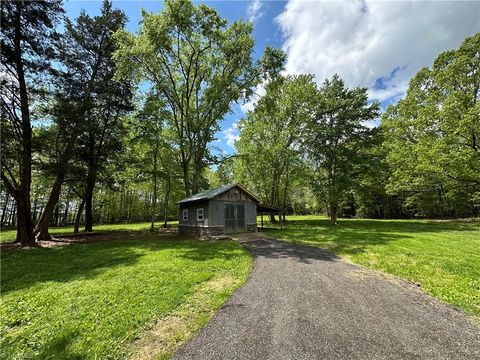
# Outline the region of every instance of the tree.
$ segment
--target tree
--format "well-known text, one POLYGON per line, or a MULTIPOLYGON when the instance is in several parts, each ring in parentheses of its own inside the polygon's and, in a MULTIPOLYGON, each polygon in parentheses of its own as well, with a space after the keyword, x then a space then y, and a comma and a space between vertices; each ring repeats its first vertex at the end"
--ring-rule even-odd
POLYGON ((389 107, 382 118, 382 128, 385 134, 385 146, 389 151, 387 159, 393 171, 387 189, 394 194, 406 194, 406 205, 412 204, 420 214, 431 216, 453 215, 460 216, 471 216, 478 213, 480 196, 480 89, 480 33, 464 41, 458 50, 446 51, 438 56, 431 69, 427 68, 421 69, 410 82, 406 97, 394 105, 389 107))
MULTIPOLYGON (((56 166, 56 174, 47 203, 35 229, 38 239, 51 239, 48 230, 55 207, 59 199, 62 185, 68 172, 69 162, 73 155, 75 147, 81 134, 88 130, 88 124, 92 122, 92 117, 112 111, 112 94, 120 91, 120 96, 125 100, 124 88, 112 89, 115 66, 112 60, 112 54, 115 49, 112 34, 124 26, 126 18, 122 11, 112 9, 111 3, 105 0, 101 10, 101 15, 92 18, 83 11, 74 23, 66 19, 66 30, 61 39, 57 44, 61 66, 56 71, 57 77, 56 92, 48 115, 54 120, 58 133, 56 145, 57 158, 53 159, 56 166)), ((89 180, 90 189, 87 189, 87 195, 92 193, 95 180, 92 176, 89 180)), ((87 203, 87 197, 84 205, 91 208, 91 202, 87 203)))
POLYGON ((318 195, 326 200, 327 208, 332 224, 336 224, 337 220, 340 202, 353 187, 368 164, 370 158, 368 150, 375 144, 377 129, 371 129, 364 125, 366 121, 375 119, 379 114, 379 105, 375 103, 368 104, 367 88, 358 88, 348 89, 337 74, 330 80, 326 79, 319 91, 317 111, 309 127, 308 143, 309 155, 315 169, 315 178, 314 187, 318 195))
POLYGON ((24 245, 35 245, 31 209, 32 153, 32 119, 35 115, 34 99, 36 92, 40 90, 38 84, 44 84, 54 55, 51 44, 52 39, 56 37, 55 25, 62 12, 60 1, 1 1, 1 70, 2 94, 1 98, 2 120, 2 140, 1 176, 6 189, 16 201, 17 211, 17 236, 16 241, 24 245))
POLYGON ((290 76, 284 77, 279 77, 268 82, 265 95, 257 103, 254 110, 239 122, 240 138, 236 145, 237 151, 235 174, 237 180, 247 185, 261 196, 262 200, 270 205, 279 207, 286 213, 288 194, 294 180, 304 174, 303 165, 305 158, 302 153, 302 141, 305 134, 305 130, 314 113, 317 90, 312 75, 290 76))
POLYGON ((186 197, 199 190, 205 167, 213 161, 208 146, 219 129, 219 122, 230 110, 230 106, 244 97, 248 97, 259 78, 261 66, 256 67, 252 62, 252 54, 254 41, 251 35, 253 25, 237 20, 228 27, 226 20, 222 19, 215 10, 203 4, 196 7, 188 0, 167 0, 163 11, 157 15, 143 11, 141 25, 136 35, 123 31, 117 32, 115 36, 119 47, 115 54, 118 65, 118 76, 130 78, 148 83, 158 96, 166 105, 171 115, 167 118, 167 126, 174 136, 177 163, 181 169, 186 197))
POLYGON ((146 176, 151 179, 151 188, 152 188, 150 213, 151 223, 151 231, 154 231, 154 226, 157 216, 157 208, 159 181, 162 180, 164 192, 164 226, 166 226, 167 218, 167 212, 171 186, 172 178, 174 178, 172 148, 169 143, 169 138, 168 129, 165 129, 165 124, 169 115, 165 108, 165 104, 159 101, 157 96, 153 94, 149 94, 146 99, 141 110, 133 119, 132 129, 134 138, 132 139, 133 149, 133 155, 136 159, 137 167, 137 174, 141 176, 146 176))

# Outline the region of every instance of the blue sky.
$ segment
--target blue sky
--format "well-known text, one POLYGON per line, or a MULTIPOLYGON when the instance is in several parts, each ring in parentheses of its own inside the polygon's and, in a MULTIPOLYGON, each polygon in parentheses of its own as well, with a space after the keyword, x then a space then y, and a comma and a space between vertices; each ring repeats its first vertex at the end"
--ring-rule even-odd
MULTIPOLYGON (((284 8, 285 3, 278 1, 271 1, 262 3, 258 13, 252 13, 252 2, 244 1, 208 1, 203 2, 214 8, 219 12, 221 16, 231 21, 241 19, 254 21, 254 35, 256 42, 254 52, 254 57, 259 58, 262 54, 265 47, 268 46, 281 47, 282 43, 280 30, 274 19, 281 13, 284 8)), ((221 130, 217 135, 217 140, 211 145, 219 151, 230 154, 234 152, 233 143, 236 136, 238 136, 238 131, 234 125, 244 114, 239 105, 232 105, 233 113, 226 115, 221 125, 221 130)), ((141 17, 140 13, 142 8, 151 12, 158 12, 162 10, 163 6, 163 1, 113 1, 113 6, 121 9, 127 14, 129 21, 127 25, 128 30, 135 32, 141 17)), ((102 1, 93 1, 66 1, 64 5, 67 15, 71 18, 77 17, 83 8, 89 15, 94 15, 99 14, 102 1)))
MULTIPOLYGON (((399 100, 405 93, 410 78, 424 66, 430 66, 438 54, 445 50, 457 48, 465 38, 480 31, 480 1, 377 1, 363 0, 341 1, 272 1, 250 0, 246 1, 206 1, 205 3, 217 10, 221 16, 231 21, 241 19, 254 21, 255 58, 259 58, 266 46, 283 48, 287 55, 287 72, 292 74, 305 73, 314 74, 318 84, 337 73, 343 78, 348 86, 363 86, 368 88, 370 99, 380 101, 383 108, 399 100)), ((211 145, 220 151, 230 154, 234 152, 233 142, 239 134, 235 124, 253 104, 249 106, 232 106, 233 113, 226 116, 221 124, 221 130, 217 135, 218 140, 211 145)), ((164 1, 113 1, 114 7, 121 8, 129 18, 128 29, 133 32, 138 28, 141 8, 153 12, 160 12, 164 1)), ((83 9, 92 16, 99 13, 101 1, 71 1, 65 1, 64 6, 68 16, 73 18, 83 9)))

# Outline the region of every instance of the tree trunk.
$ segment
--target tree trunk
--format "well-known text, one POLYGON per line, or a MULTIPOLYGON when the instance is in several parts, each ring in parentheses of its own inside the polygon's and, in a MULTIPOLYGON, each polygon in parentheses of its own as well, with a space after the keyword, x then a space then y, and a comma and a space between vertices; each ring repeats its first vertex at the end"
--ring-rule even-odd
POLYGON ((74 233, 78 233, 79 232, 80 222, 84 207, 85 203, 85 198, 82 198, 78 208, 74 224, 74 233))
POLYGON ((60 196, 61 188, 65 175, 63 170, 56 177, 49 196, 47 203, 39 220, 35 228, 35 234, 37 234, 37 240, 51 240, 51 236, 49 233, 49 228, 52 218, 55 207, 58 202, 60 196))
POLYGON ((9 224, 10 226, 14 226, 16 225, 15 221, 16 215, 17 205, 15 205, 12 210, 10 214, 9 220, 9 224))
POLYGON ((38 199, 38 197, 35 197, 35 198, 33 206, 33 213, 32 218, 33 220, 31 221, 36 222, 37 218, 38 199))
POLYGON ((17 205, 17 236, 16 241, 21 243, 23 247, 26 245, 30 246, 35 244, 35 239, 33 231, 33 223, 31 215, 31 204, 30 200, 31 184, 32 150, 32 130, 30 118, 30 111, 28 99, 28 95, 22 56, 21 39, 22 35, 21 10, 23 3, 18 3, 14 21, 15 23, 14 45, 15 61, 19 90, 21 117, 21 139, 22 143, 20 173, 20 183, 18 188, 14 195, 17 205))
POLYGON ((8 208, 9 202, 9 195, 10 194, 6 193, 5 198, 4 206, 3 206, 1 218, 0 223, 2 228, 4 226, 5 216, 6 212, 8 208))
POLYGON ((67 200, 63 216, 62 223, 63 225, 67 225, 68 221, 68 217, 70 204, 69 200, 67 200))
POLYGON ((87 232, 92 232, 93 230, 93 193, 95 185, 95 177, 87 176, 87 180, 85 196, 85 226, 84 230, 87 232))
POLYGON ((151 218, 151 224, 150 231, 154 232, 155 215, 156 211, 157 197, 157 155, 158 149, 156 148, 154 149, 153 160, 153 192, 152 197, 151 218))
POLYGON ((17 231, 16 242, 20 243, 23 246, 35 246, 36 244, 35 239, 33 235, 33 223, 31 218, 30 207, 30 202, 25 200, 25 196, 19 196, 17 200, 17 231))
POLYGON ((55 206, 54 217, 54 226, 57 227, 58 227, 59 223, 59 213, 60 207, 58 202, 56 208, 55 206))
POLYGON ((89 134, 88 147, 88 167, 86 183, 85 202, 85 226, 84 230, 87 232, 93 232, 93 195, 96 179, 95 153, 95 142, 94 135, 91 131, 89 134))
POLYGON ((167 228, 168 224, 168 208, 170 192, 171 185, 169 176, 166 179, 166 186, 164 198, 164 222, 163 227, 166 228, 167 228))
POLYGON ((331 223, 332 225, 336 225, 337 224, 338 210, 338 203, 334 201, 331 201, 329 205, 329 210, 331 223))

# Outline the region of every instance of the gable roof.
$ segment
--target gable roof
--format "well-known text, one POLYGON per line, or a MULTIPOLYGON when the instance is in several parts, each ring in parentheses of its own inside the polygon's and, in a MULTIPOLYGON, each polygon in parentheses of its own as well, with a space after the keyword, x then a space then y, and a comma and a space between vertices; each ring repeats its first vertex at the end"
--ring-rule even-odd
POLYGON ((253 198, 256 202, 260 202, 258 198, 239 184, 227 184, 229 185, 224 185, 217 188, 203 191, 199 193, 195 194, 188 198, 186 198, 178 202, 177 204, 182 204, 199 201, 205 200, 209 200, 235 187, 239 188, 253 198))

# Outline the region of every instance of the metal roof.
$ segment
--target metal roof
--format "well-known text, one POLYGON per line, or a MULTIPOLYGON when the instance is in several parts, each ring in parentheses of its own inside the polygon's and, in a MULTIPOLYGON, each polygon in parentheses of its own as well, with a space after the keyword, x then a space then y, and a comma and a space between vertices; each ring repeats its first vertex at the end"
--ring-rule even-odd
POLYGON ((180 201, 176 204, 182 204, 199 201, 212 199, 213 198, 235 187, 238 187, 258 202, 260 202, 258 198, 239 184, 227 184, 229 185, 224 185, 214 189, 206 190, 191 196, 180 201))

